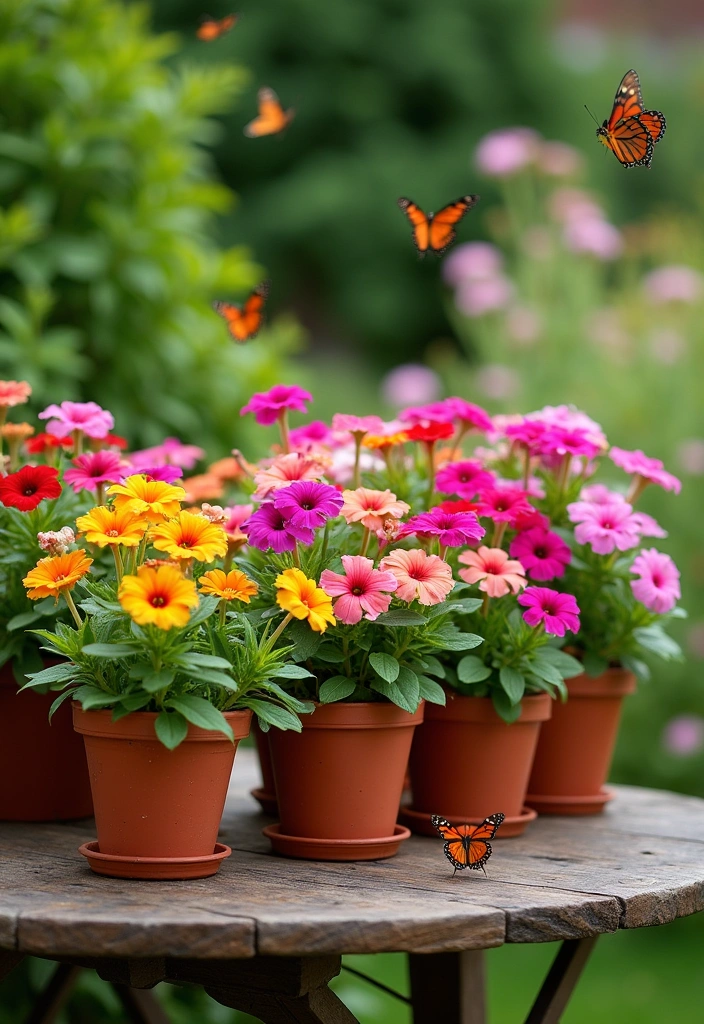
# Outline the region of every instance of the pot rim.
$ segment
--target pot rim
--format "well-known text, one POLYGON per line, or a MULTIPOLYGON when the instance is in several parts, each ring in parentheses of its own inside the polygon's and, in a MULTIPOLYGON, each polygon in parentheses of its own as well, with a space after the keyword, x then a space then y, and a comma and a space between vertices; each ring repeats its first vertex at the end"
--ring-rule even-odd
POLYGON ((301 715, 303 729, 322 729, 333 730, 356 729, 382 729, 414 727, 422 722, 427 702, 422 701, 416 711, 412 713, 404 710, 389 701, 369 702, 335 702, 327 704, 315 702, 315 711, 309 715, 301 715))
MULTIPOLYGON (((154 722, 160 712, 138 711, 132 712, 115 722, 112 721, 112 709, 97 709, 84 711, 78 701, 71 701, 74 731, 86 736, 106 738, 117 740, 139 740, 161 744, 154 730, 154 722)), ((248 737, 253 712, 249 709, 222 712, 233 730, 235 742, 248 737)), ((230 740, 223 733, 198 727, 189 723, 188 733, 182 742, 224 742, 229 744, 230 740)))
POLYGON ((448 695, 447 705, 433 705, 427 709, 426 721, 471 722, 511 726, 521 724, 537 723, 548 720, 552 714, 553 699, 548 693, 530 694, 523 697, 521 704, 521 716, 513 723, 505 723, 496 712, 491 696, 480 697, 459 694, 453 691, 446 691, 448 695))
POLYGON ((609 668, 598 676, 593 677, 585 673, 565 680, 568 692, 568 699, 596 697, 607 698, 621 698, 635 692, 637 688, 637 682, 635 674, 624 668, 615 668, 609 668))

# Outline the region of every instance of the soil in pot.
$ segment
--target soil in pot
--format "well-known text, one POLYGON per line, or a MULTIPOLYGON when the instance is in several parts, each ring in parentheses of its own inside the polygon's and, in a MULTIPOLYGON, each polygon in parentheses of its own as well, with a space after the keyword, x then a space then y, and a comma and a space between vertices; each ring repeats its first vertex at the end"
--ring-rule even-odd
POLYGON ((623 669, 613 667, 595 679, 584 674, 566 681, 569 696, 566 702, 555 701, 552 719, 543 726, 529 783, 527 803, 541 814, 586 815, 600 813, 613 795, 604 786, 609 774, 617 737, 623 698, 636 690, 635 676, 623 669))
POLYGON ((553 702, 547 693, 523 698, 521 717, 509 726, 497 715, 490 698, 466 697, 448 693, 447 706, 428 705, 423 725, 415 731, 410 760, 412 803, 401 816, 402 821, 421 834, 436 835, 429 817, 434 814, 441 815, 453 823, 479 823, 488 815, 501 811, 506 816, 496 838, 505 838, 522 833, 535 814, 524 805, 528 781, 542 723, 549 718, 553 702))

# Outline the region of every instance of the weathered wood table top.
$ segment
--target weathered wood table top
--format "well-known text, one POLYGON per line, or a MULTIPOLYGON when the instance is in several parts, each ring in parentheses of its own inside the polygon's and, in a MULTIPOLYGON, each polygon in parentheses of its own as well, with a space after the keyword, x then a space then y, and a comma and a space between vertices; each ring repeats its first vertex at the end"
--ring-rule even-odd
POLYGON ((616 930, 660 924, 704 909, 704 800, 633 787, 617 787, 617 797, 602 816, 583 818, 539 818, 521 838, 496 840, 486 879, 481 873, 452 873, 440 839, 411 837, 392 860, 362 863, 315 863, 274 856, 260 830, 266 822, 248 791, 259 782, 251 751, 239 750, 221 834, 234 851, 214 878, 184 882, 134 882, 95 876, 77 852, 78 845, 95 837, 91 822, 56 825, 0 824, 0 950, 54 957, 237 959, 260 955, 298 956, 391 951, 438 953, 490 948, 501 944, 582 938, 616 930))

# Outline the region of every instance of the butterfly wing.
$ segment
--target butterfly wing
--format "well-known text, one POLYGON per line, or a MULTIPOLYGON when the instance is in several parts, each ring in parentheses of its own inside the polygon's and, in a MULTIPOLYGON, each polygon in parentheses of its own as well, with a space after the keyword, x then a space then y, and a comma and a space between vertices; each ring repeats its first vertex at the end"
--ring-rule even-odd
POLYGON ((489 816, 479 825, 474 828, 471 832, 470 837, 471 841, 480 840, 490 840, 494 838, 496 832, 503 822, 505 817, 503 813, 500 812, 489 816))
POLYGON ((651 134, 638 115, 621 120, 614 129, 606 135, 605 142, 623 166, 630 167, 641 165, 650 166, 652 158, 654 142, 651 134))
POLYGON ((219 20, 208 16, 204 16, 199 27, 196 32, 197 38, 203 41, 213 41, 232 29, 238 20, 238 15, 232 14, 219 20))
POLYGON ((456 870, 462 870, 470 866, 469 861, 469 852, 468 837, 473 830, 472 826, 464 825, 454 826, 447 820, 439 816, 431 816, 431 822, 439 833, 446 841, 444 847, 444 854, 456 870))
POLYGON ((637 118, 646 129, 651 136, 654 144, 660 141, 666 130, 666 121, 664 115, 658 111, 643 111, 637 118))
POLYGON ((472 831, 469 837, 467 856, 467 867, 476 870, 483 869, 492 853, 492 847, 489 840, 493 839, 498 829, 504 820, 504 814, 500 812, 488 817, 472 831))
POLYGON ((607 127, 611 133, 620 120, 639 115, 643 109, 643 104, 640 84, 638 76, 635 70, 631 69, 624 76, 616 92, 612 112, 607 127))
POLYGON ((421 256, 427 251, 429 243, 429 221, 426 215, 412 200, 402 197, 397 202, 400 209, 405 213, 413 228, 413 241, 421 256))
POLYGON ((269 282, 265 281, 255 288, 241 307, 233 303, 215 302, 213 308, 225 319, 229 331, 234 340, 239 343, 243 343, 254 338, 262 326, 264 318, 263 310, 269 289, 269 282))
POLYGON ((455 225, 459 223, 464 216, 479 200, 479 195, 467 195, 447 205, 436 214, 431 215, 429 227, 429 248, 439 255, 446 250, 456 237, 455 225))
POLYGON ((296 113, 292 110, 284 111, 276 93, 268 87, 262 87, 258 93, 258 103, 259 115, 244 127, 244 133, 249 137, 259 137, 279 133, 288 126, 296 113))

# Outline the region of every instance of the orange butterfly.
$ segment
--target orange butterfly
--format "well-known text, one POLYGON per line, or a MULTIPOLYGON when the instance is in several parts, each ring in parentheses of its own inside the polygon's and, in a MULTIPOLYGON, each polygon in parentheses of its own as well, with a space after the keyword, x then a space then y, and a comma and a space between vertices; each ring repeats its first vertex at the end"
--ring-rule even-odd
POLYGON ((239 16, 235 14, 231 14, 220 19, 215 19, 207 15, 203 16, 201 23, 196 32, 197 38, 203 41, 212 41, 217 39, 228 32, 234 27, 238 20, 239 16))
POLYGON ((258 99, 259 115, 245 126, 243 133, 249 137, 258 137, 266 135, 276 134, 282 131, 288 126, 295 116, 295 110, 290 109, 285 112, 276 94, 271 88, 263 87, 258 92, 258 99))
POLYGON ((413 228, 413 241, 422 257, 429 249, 439 255, 443 253, 456 238, 454 227, 479 200, 479 195, 467 195, 445 206, 436 214, 431 213, 427 215, 414 203, 408 198, 398 198, 398 205, 407 216, 413 228))
POLYGON ((630 167, 641 165, 650 167, 654 146, 664 135, 666 128, 666 119, 660 111, 644 111, 639 79, 635 70, 629 70, 623 78, 616 93, 612 112, 608 121, 604 121, 602 126, 597 128, 597 135, 602 143, 612 151, 623 166, 630 167))
POLYGON ((432 823, 445 842, 444 849, 445 855, 455 869, 454 873, 465 868, 475 870, 482 869, 486 875, 484 866, 493 852, 489 840, 493 839, 505 816, 500 812, 491 815, 477 826, 465 824, 454 826, 444 818, 435 815, 431 817, 432 823))
POLYGON ((263 309, 269 291, 270 281, 264 281, 253 290, 242 306, 220 301, 213 303, 214 310, 225 319, 230 333, 234 340, 239 343, 243 343, 254 338, 261 328, 264 321, 263 309))

